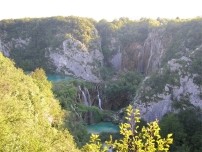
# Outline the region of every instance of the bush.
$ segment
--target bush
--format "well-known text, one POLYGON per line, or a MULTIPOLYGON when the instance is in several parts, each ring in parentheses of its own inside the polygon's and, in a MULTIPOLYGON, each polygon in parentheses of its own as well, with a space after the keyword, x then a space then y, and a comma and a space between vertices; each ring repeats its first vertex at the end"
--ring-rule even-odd
POLYGON ((167 152, 169 151, 170 143, 171 145, 173 141, 172 137, 171 139, 172 134, 168 134, 166 138, 162 138, 159 133, 160 127, 159 129, 158 122, 156 121, 152 122, 147 124, 147 126, 142 128, 140 132, 137 131, 139 127, 140 118, 139 116, 140 114, 138 110, 133 110, 131 105, 126 110, 127 114, 126 118, 128 122, 120 124, 120 134, 124 136, 121 139, 113 141, 112 136, 110 136, 110 140, 104 143, 108 146, 104 146, 99 138, 99 135, 96 135, 92 134, 90 139, 90 143, 86 144, 81 150, 84 152, 107 152, 108 150, 113 148, 115 151, 120 152, 118 151, 125 152, 141 151, 144 152, 157 152, 155 151, 163 152, 167 152))

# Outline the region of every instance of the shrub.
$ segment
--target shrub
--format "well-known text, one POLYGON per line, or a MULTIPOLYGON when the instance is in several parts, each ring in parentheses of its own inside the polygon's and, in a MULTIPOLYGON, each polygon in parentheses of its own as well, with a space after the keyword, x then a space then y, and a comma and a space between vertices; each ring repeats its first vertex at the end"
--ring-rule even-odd
POLYGON ((99 135, 92 134, 90 138, 90 143, 86 144, 82 149, 82 151, 87 152, 106 152, 113 147, 114 150, 118 152, 118 151, 125 152, 136 152, 134 151, 143 152, 154 152, 159 151, 159 152, 163 151, 165 152, 169 151, 170 143, 171 145, 173 141, 172 137, 171 139, 172 134, 168 134, 166 138, 162 138, 159 133, 160 129, 157 120, 148 124, 147 126, 142 128, 140 132, 137 131, 139 127, 140 117, 140 115, 139 110, 133 110, 132 106, 130 106, 126 109, 127 115, 126 117, 127 123, 121 123, 120 126, 120 134, 123 135, 123 138, 113 141, 112 136, 110 136, 110 140, 104 143, 108 146, 104 146, 99 138, 99 135))

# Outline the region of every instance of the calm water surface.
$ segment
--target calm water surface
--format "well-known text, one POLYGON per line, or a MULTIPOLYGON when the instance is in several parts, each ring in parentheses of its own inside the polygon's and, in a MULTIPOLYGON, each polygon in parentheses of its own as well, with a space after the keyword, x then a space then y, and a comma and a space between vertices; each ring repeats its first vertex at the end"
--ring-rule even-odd
POLYGON ((87 129, 89 133, 93 133, 98 134, 102 132, 115 133, 119 132, 119 128, 118 125, 114 124, 110 122, 101 122, 96 124, 90 125, 89 126, 88 124, 87 129))
POLYGON ((74 78, 70 76, 66 76, 57 74, 47 74, 48 80, 53 82, 57 82, 65 80, 71 80, 74 78))

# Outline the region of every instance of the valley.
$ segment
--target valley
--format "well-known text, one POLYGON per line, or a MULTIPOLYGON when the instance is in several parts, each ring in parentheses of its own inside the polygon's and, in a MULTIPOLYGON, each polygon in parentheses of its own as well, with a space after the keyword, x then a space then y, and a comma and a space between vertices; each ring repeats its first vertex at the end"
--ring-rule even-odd
MULTIPOLYGON (((106 140, 106 136, 112 133, 116 140, 121 138, 120 134, 116 132, 118 124, 125 122, 126 110, 129 105, 134 109, 139 109, 141 118, 140 124, 140 128, 148 123, 158 119, 161 129, 160 134, 164 137, 171 132, 173 133, 174 143, 171 147, 171 151, 198 152, 202 150, 202 110, 202 25, 202 18, 186 19, 151 19, 143 18, 137 21, 126 18, 122 18, 110 22, 105 20, 96 21, 92 19, 79 17, 71 16, 67 17, 29 18, 0 21, 0 50, 4 56, 12 60, 15 64, 16 68, 20 68, 24 71, 34 71, 38 68, 42 68, 47 74, 46 80, 51 81, 53 96, 58 100, 60 105, 67 115, 64 118, 64 127, 67 128, 73 137, 78 147, 85 145, 89 139, 90 134, 87 130, 86 126, 91 125, 102 124, 93 128, 108 126, 113 128, 111 132, 100 132, 101 139, 106 140)), ((38 81, 39 88, 42 87, 38 81)))

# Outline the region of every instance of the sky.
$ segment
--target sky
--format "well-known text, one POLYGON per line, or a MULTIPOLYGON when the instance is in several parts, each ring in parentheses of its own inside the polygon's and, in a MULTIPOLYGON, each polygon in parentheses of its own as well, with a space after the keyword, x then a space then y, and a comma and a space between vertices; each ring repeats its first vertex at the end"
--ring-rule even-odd
POLYGON ((83 17, 87 17, 92 18, 96 20, 107 19, 105 20, 111 21, 115 19, 119 19, 121 17, 127 17, 131 19, 139 19, 143 17, 146 18, 151 18, 155 19, 159 17, 162 18, 174 18, 178 17, 183 18, 191 18, 195 17, 202 16, 202 0, 0 0, 0 6, 1 4, 0 13, 0 20, 5 19, 25 18, 26 17, 33 18, 40 17, 63 16, 70 16, 70 15, 83 17))

